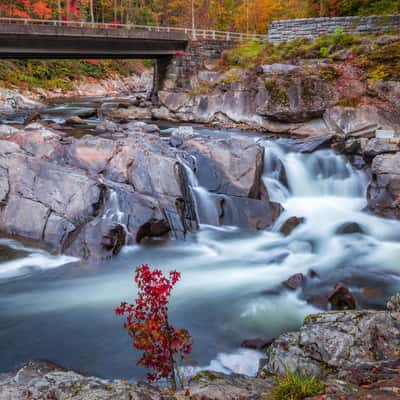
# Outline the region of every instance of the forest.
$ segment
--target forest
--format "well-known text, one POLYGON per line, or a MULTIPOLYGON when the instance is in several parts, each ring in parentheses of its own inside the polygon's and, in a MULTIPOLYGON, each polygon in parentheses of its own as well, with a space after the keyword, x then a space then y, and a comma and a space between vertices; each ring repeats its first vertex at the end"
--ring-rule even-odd
POLYGON ((400 0, 0 0, 0 17, 72 20, 84 20, 94 22, 121 24, 135 24, 191 27, 193 23, 197 28, 236 31, 254 33, 266 33, 271 20, 323 16, 372 15, 377 14, 381 15, 398 13, 400 8, 400 0))

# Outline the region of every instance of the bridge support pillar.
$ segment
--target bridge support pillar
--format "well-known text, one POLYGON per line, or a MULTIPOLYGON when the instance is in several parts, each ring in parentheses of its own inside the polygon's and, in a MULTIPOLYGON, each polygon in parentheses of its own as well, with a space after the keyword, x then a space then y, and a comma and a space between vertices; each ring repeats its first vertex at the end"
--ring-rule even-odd
POLYGON ((171 55, 170 56, 162 57, 155 60, 154 64, 153 85, 151 96, 151 99, 154 104, 158 104, 158 94, 159 90, 161 90, 168 71, 168 67, 170 66, 172 59, 171 55))

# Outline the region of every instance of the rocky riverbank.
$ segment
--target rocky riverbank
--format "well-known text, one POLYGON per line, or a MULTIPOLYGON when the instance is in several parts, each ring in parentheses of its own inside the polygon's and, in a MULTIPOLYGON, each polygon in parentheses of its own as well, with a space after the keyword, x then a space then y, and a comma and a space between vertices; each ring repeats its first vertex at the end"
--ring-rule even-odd
POLYGON ((153 76, 151 69, 142 68, 126 77, 117 73, 113 73, 106 77, 81 76, 68 81, 68 86, 63 88, 59 87, 50 88, 30 86, 12 87, 5 88, 0 86, 0 116, 9 116, 15 113, 26 113, 35 112, 45 108, 48 104, 49 100, 57 99, 83 97, 108 97, 113 96, 117 97, 137 95, 138 94, 145 98, 149 96, 152 88, 153 76))
POLYGON ((350 156, 357 167, 371 169, 372 182, 368 191, 368 207, 374 213, 388 217, 399 217, 398 160, 400 129, 400 74, 398 68, 400 57, 400 36, 386 35, 375 37, 353 37, 342 34, 333 35, 313 42, 301 41, 262 48, 258 56, 242 60, 240 50, 229 52, 217 62, 201 62, 188 74, 185 68, 187 61, 183 58, 174 60, 162 89, 159 93, 159 104, 145 110, 136 106, 113 109, 105 115, 120 122, 144 118, 182 122, 201 123, 219 126, 261 130, 278 135, 310 136, 317 135, 332 135, 332 144, 335 149, 350 156), (243 67, 247 63, 252 67, 243 67))
POLYGON ((261 363, 257 378, 235 374, 227 375, 210 371, 201 372, 190 379, 185 390, 174 394, 162 389, 142 383, 134 384, 119 380, 114 381, 87 376, 44 362, 31 362, 12 373, 0 374, 0 400, 54 399, 95 400, 159 399, 178 400, 186 399, 197 400, 257 400, 274 399, 271 395, 271 391, 276 385, 275 377, 277 373, 285 373, 286 369, 320 377, 324 389, 316 396, 307 400, 354 400, 367 399, 382 400, 397 399, 400 392, 400 383, 398 371, 400 364, 398 350, 400 343, 400 313, 393 311, 339 311, 307 316, 300 331, 283 334, 272 343, 261 363))
POLYGON ((120 125, 105 121, 96 127, 97 136, 88 135, 81 138, 67 137, 63 132, 49 129, 38 123, 33 123, 22 129, 0 126, 0 230, 6 234, 33 239, 49 246, 52 250, 84 258, 103 258, 117 254, 123 245, 167 237, 184 238, 187 233, 197 229, 198 223, 204 222, 219 225, 234 225, 256 229, 264 229, 271 225, 280 214, 280 206, 269 201, 262 178, 264 148, 250 139, 229 138, 223 139, 196 134, 190 129, 176 129, 169 138, 161 138, 158 126, 137 122, 120 125), (191 186, 199 186, 211 192, 210 205, 215 209, 215 220, 208 220, 207 211, 196 210, 196 201, 191 186), (240 214, 236 215, 234 209, 241 209, 240 214))

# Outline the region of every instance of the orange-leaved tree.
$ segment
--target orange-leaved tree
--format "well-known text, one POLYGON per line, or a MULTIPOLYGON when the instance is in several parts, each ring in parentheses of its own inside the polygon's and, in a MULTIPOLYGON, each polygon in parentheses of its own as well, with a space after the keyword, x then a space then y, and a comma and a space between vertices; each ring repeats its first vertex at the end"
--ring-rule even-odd
POLYGON ((192 338, 187 330, 174 328, 169 321, 168 309, 169 299, 172 289, 180 279, 180 273, 176 271, 171 271, 168 278, 164 276, 161 270, 157 269, 151 270, 147 264, 143 264, 135 270, 135 281, 138 287, 137 298, 133 304, 123 303, 115 309, 115 314, 126 316, 125 326, 133 340, 133 346, 143 352, 138 364, 155 371, 146 375, 150 382, 161 379, 167 379, 170 383, 171 389, 176 391, 178 383, 178 363, 190 353, 192 348, 192 338))

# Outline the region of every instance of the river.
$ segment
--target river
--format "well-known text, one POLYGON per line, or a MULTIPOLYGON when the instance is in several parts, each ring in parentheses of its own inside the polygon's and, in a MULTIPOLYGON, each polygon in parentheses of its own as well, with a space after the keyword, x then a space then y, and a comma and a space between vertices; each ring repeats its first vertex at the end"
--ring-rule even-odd
MULTIPOLYGON (((247 231, 234 227, 214 227, 203 223, 197 233, 191 235, 187 241, 125 247, 117 257, 102 263, 84 263, 69 257, 52 255, 43 250, 6 238, 0 238, 0 372, 9 370, 30 359, 45 359, 82 372, 103 377, 134 379, 144 378, 145 372, 135 365, 138 354, 131 348, 128 336, 122 327, 122 321, 112 311, 123 300, 133 300, 134 294, 133 269, 143 262, 165 270, 176 269, 183 274, 173 293, 170 310, 173 325, 188 328, 194 339, 193 359, 189 364, 195 367, 255 374, 260 352, 239 348, 242 340, 255 337, 272 338, 286 331, 297 329, 305 316, 327 306, 326 299, 336 282, 341 281, 353 292, 360 307, 383 308, 387 297, 400 289, 400 224, 396 221, 382 219, 364 212, 368 177, 365 172, 353 168, 346 159, 330 150, 320 150, 310 154, 292 153, 289 139, 273 140, 261 135, 195 128, 200 134, 227 135, 245 135, 265 146, 265 165, 263 178, 272 200, 280 202, 285 210, 270 231, 247 231), (283 287, 282 282, 292 275, 300 272, 307 276, 305 287, 294 292, 283 287), (278 231, 289 216, 304 217, 306 221, 286 237, 278 231), (286 169, 288 189, 279 182, 270 160, 279 158, 286 169), (357 223, 363 232, 340 235, 336 230, 346 222, 357 223)), ((202 222, 213 222, 213 204, 204 188, 192 177, 191 185, 197 200, 197 211, 202 222)), ((56 105, 64 112, 83 105, 75 103, 68 105, 56 105)), ((58 114, 54 108, 47 110, 47 115, 58 114)), ((163 131, 164 136, 169 134, 170 128, 163 131)))

